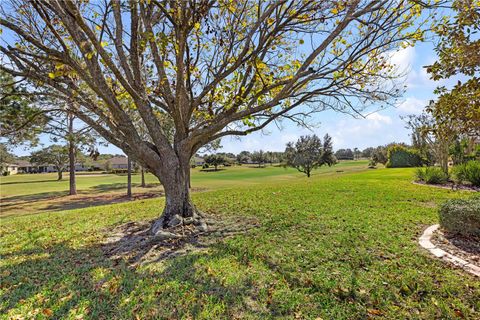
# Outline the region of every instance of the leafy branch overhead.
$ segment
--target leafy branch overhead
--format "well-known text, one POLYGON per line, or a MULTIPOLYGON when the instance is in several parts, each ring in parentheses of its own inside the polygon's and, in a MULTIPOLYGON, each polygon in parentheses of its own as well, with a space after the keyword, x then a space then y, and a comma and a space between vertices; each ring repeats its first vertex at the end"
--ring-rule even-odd
POLYGON ((417 37, 411 31, 414 18, 420 14, 420 5, 404 1, 402 7, 393 2, 293 2, 279 1, 253 4, 234 1, 179 3, 162 3, 154 1, 123 3, 113 1, 104 6, 71 2, 47 1, 23 5, 13 12, 5 4, 0 24, 18 35, 16 42, 0 48, 11 62, 3 67, 13 74, 27 76, 34 84, 54 87, 59 95, 75 100, 80 106, 76 112, 116 143, 128 149, 135 148, 133 140, 139 138, 137 134, 127 134, 135 129, 126 110, 133 109, 141 115, 155 144, 161 145, 166 142, 158 115, 166 112, 174 120, 177 135, 196 147, 217 137, 229 134, 243 134, 261 128, 273 118, 284 116, 295 106, 304 103, 312 103, 317 111, 329 108, 354 112, 364 108, 352 102, 356 99, 366 102, 382 101, 399 93, 396 87, 385 84, 395 76, 394 69, 381 54, 417 37))
POLYGON ((354 1, 233 1, 229 0, 165 1, 68 1, 52 0, 24 2, 13 0, 0 2, 0 24, 6 36, 0 47, 3 71, 28 82, 28 88, 64 101, 69 101, 68 110, 159 178, 165 189, 167 207, 162 222, 168 222, 173 215, 190 216, 194 210, 189 198, 189 160, 203 145, 228 135, 246 135, 284 118, 304 125, 311 114, 329 109, 358 115, 370 106, 393 103, 403 91, 397 80, 398 70, 389 61, 392 52, 422 39, 424 24, 416 22, 429 16, 423 9, 430 3, 410 0, 354 1))

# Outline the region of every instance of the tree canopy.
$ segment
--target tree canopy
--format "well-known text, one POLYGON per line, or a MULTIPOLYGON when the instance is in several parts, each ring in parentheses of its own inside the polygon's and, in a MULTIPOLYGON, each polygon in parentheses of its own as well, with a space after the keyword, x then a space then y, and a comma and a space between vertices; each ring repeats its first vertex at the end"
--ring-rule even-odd
POLYGON ((459 81, 450 91, 444 87, 437 88, 436 93, 440 94, 438 100, 426 109, 435 119, 437 128, 442 125, 454 126, 459 134, 466 134, 472 136, 480 136, 480 41, 478 34, 480 30, 480 3, 475 0, 456 0, 452 2, 453 17, 446 17, 434 29, 438 37, 436 51, 439 58, 436 62, 426 68, 433 80, 446 79, 458 75, 466 76, 467 80, 463 82, 459 81))
POLYGON ((1 69, 14 76, 28 81, 29 87, 40 94, 69 102, 65 106, 79 118, 158 177, 164 186, 167 200, 163 217, 153 229, 168 223, 174 215, 193 216, 194 208, 189 199, 189 159, 205 144, 227 135, 244 135, 265 128, 268 124, 287 118, 303 125, 311 113, 329 109, 356 114, 373 105, 392 103, 402 90, 395 80, 399 71, 388 61, 392 51, 422 39, 422 25, 414 22, 421 17, 424 3, 412 0, 348 1, 161 1, 65 1, 53 0, 22 2, 15 0, 5 0, 0 3, 0 26, 4 29, 5 41, 0 44, 0 50, 3 54, 1 69))
POLYGON ((9 164, 15 160, 15 156, 9 152, 8 148, 7 148, 6 144, 2 143, 0 143, 0 174, 3 174, 4 168, 7 164, 9 164))
POLYGON ((312 170, 321 166, 326 165, 330 166, 336 163, 336 159, 333 152, 332 138, 326 133, 323 143, 319 137, 315 135, 307 136, 301 136, 296 143, 291 142, 287 144, 285 152, 286 165, 296 168, 299 171, 305 173, 309 178, 312 170))
POLYGON ((50 145, 50 146, 34 152, 31 154, 30 161, 37 165, 43 165, 47 166, 50 165, 54 166, 58 173, 58 180, 61 180, 62 178, 63 171, 65 171, 68 165, 69 160, 68 149, 66 146, 56 145, 50 145))
POLYGON ((224 164, 226 161, 225 157, 223 155, 219 154, 210 154, 205 157, 204 160, 206 164, 214 166, 216 172, 218 170, 218 166, 224 164))

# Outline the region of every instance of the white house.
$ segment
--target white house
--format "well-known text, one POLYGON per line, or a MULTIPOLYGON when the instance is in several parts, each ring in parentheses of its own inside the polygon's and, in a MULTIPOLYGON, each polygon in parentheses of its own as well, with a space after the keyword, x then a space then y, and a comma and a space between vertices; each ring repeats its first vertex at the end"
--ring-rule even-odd
POLYGON ((7 175, 11 175, 19 173, 18 172, 18 165, 9 163, 5 163, 7 164, 3 164, 3 172, 1 173, 6 173, 7 175))
POLYGON ((195 157, 192 157, 191 162, 189 162, 193 165, 198 166, 203 166, 203 165, 205 162, 203 158, 197 156, 193 156, 195 157))
POLYGON ((109 161, 112 169, 127 169, 128 167, 128 160, 126 156, 116 156, 106 160, 109 161))

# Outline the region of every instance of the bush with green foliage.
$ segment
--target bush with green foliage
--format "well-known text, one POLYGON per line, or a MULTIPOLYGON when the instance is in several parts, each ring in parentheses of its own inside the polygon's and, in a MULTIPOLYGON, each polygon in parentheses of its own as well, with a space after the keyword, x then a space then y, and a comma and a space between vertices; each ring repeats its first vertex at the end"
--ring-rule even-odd
POLYGON ((428 184, 443 184, 447 182, 448 182, 449 177, 441 168, 437 167, 427 167, 425 168, 418 168, 415 173, 415 177, 417 181, 422 181, 428 184))
POLYGON ((205 156, 204 160, 207 165, 215 167, 215 171, 217 171, 219 165, 224 165, 226 161, 225 156, 221 154, 212 154, 205 156))
POLYGON ((456 182, 460 183, 465 182, 470 182, 473 186, 480 187, 480 161, 472 160, 462 164, 457 165, 453 167, 452 172, 456 182))
POLYGON ((386 168, 405 167, 418 167, 423 165, 424 161, 419 151, 415 149, 410 148, 400 145, 394 145, 389 147, 387 152, 387 156, 388 160, 386 164, 386 168))
POLYGON ((456 234, 464 236, 471 236, 480 237, 480 197, 474 197, 470 199, 454 199, 446 202, 440 207, 439 214, 440 224, 445 231, 452 234, 456 234))

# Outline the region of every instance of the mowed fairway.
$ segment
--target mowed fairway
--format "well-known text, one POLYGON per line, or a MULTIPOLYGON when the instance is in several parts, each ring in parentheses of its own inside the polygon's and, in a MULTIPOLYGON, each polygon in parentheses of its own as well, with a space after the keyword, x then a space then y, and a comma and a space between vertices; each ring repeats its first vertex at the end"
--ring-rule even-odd
MULTIPOLYGON (((365 169, 365 163, 348 163, 335 167, 318 170, 310 180, 292 170, 285 171, 281 168, 231 168, 218 172, 195 172, 192 177, 193 186, 206 191, 193 193, 193 198, 198 207, 217 219, 236 217, 241 220, 258 220, 258 227, 219 242, 202 251, 194 251, 169 259, 135 268, 106 259, 100 246, 107 227, 131 221, 151 219, 161 214, 163 198, 148 199, 65 211, 45 212, 27 215, 15 214, 1 219, 0 273, 1 277, 0 318, 5 319, 37 318, 48 319, 329 319, 480 319, 480 280, 431 258, 416 243, 423 228, 438 221, 435 207, 448 198, 470 196, 469 192, 457 192, 411 184, 413 169, 365 169)), ((2 198, 15 196, 9 188, 14 186, 24 195, 35 195, 30 186, 21 187, 5 184, 17 177, 2 178, 2 198)), ((65 190, 46 189, 50 182, 39 182, 42 187, 35 192, 56 192, 65 190)), ((96 184, 83 184, 86 191, 94 189, 96 184)))
MULTIPOLYGON (((57 173, 41 174, 24 174, 0 177, 1 216, 22 215, 43 211, 49 211, 80 208, 117 202, 126 201, 127 176, 123 174, 102 174, 85 172, 77 175, 77 189, 79 194, 73 197, 68 196, 69 182, 68 174, 64 173, 63 181, 57 181, 57 173)), ((303 174, 294 169, 268 165, 259 168, 253 165, 245 165, 224 168, 220 166, 219 171, 204 171, 200 168, 192 169, 191 183, 194 191, 200 191, 236 187, 242 185, 249 185, 262 184, 268 181, 272 182, 303 178, 303 174)), ((163 189, 156 177, 150 174, 145 175, 148 188, 140 188, 140 182, 141 178, 139 174, 132 174, 132 181, 134 198, 148 198, 160 196, 163 189)), ((323 167, 315 171, 315 175, 335 174, 339 171, 346 171, 365 170, 366 161, 346 161, 331 167, 323 167)))

